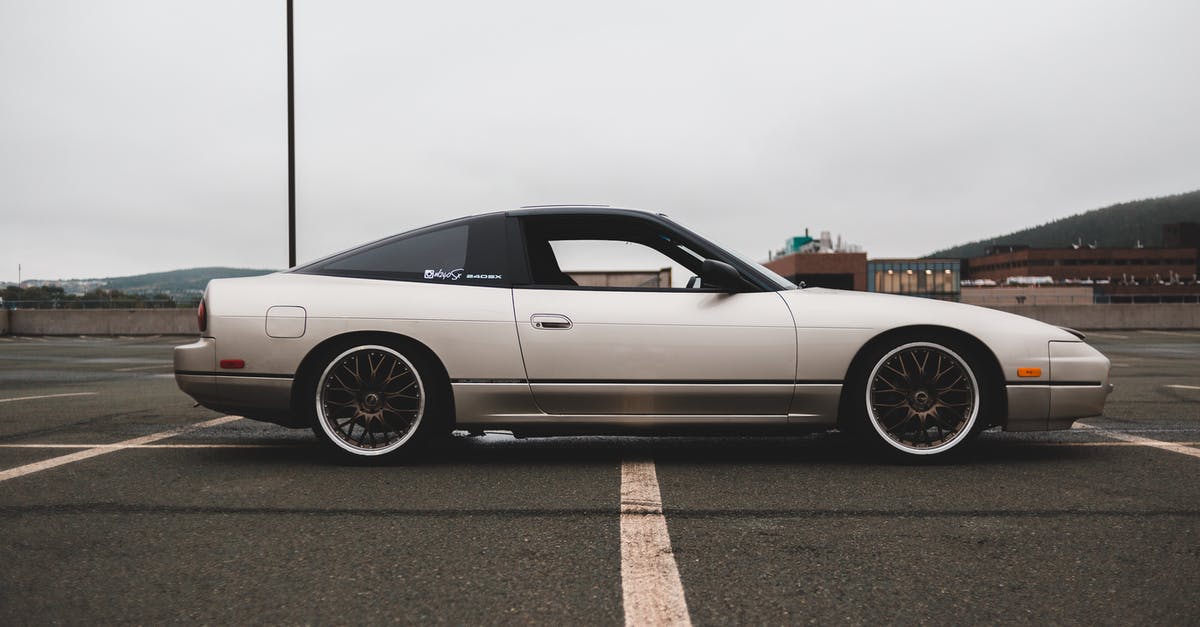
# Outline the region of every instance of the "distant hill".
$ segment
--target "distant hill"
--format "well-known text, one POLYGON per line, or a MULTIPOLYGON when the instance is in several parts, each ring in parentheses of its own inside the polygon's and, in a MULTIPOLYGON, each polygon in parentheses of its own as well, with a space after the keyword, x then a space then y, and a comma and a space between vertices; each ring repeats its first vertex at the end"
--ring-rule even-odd
POLYGON ((1146 247, 1162 246, 1162 225, 1179 222, 1200 222, 1200 190, 1175 195, 1122 203, 1074 215, 1034 227, 937 251, 927 257, 966 258, 982 255, 988 246, 999 244, 1022 244, 1045 248, 1065 248, 1080 239, 1086 244, 1095 241, 1099 247, 1134 247, 1139 240, 1146 247))
POLYGON ((205 267, 153 273, 130 276, 99 279, 106 282, 106 288, 135 293, 161 293, 178 294, 202 291, 210 279, 254 276, 268 274, 277 270, 218 267, 205 267))

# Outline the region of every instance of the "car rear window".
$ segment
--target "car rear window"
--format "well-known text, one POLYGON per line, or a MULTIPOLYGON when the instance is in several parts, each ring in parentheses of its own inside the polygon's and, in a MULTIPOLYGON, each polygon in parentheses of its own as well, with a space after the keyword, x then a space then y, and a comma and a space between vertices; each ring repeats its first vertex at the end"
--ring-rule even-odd
POLYGON ((421 229, 369 244, 299 268, 297 272, 325 275, 452 284, 506 285, 503 248, 504 236, 503 215, 494 215, 421 229))
POLYGON ((333 260, 325 265, 324 269, 330 271, 380 273, 396 275, 424 275, 426 270, 445 273, 461 270, 465 261, 468 241, 468 225, 463 225, 411 236, 382 244, 333 260))

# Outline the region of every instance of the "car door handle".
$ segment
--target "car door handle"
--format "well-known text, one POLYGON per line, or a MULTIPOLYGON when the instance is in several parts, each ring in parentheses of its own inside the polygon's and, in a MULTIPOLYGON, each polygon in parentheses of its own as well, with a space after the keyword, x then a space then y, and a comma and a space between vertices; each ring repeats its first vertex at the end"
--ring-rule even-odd
POLYGON ((544 329, 548 330, 555 329, 559 329, 564 330, 572 328, 573 324, 569 318, 563 315, 555 314, 533 314, 530 319, 531 325, 536 329, 544 329))

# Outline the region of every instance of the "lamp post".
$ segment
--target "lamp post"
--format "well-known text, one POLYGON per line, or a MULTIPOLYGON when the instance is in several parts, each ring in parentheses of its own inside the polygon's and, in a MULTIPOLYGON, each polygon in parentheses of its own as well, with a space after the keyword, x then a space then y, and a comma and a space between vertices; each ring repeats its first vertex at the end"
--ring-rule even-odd
POLYGON ((296 266, 295 206, 295 144, 294 121, 294 74, 293 51, 293 0, 286 0, 286 18, 287 78, 287 126, 288 148, 288 245, 289 249, 288 268, 296 266))

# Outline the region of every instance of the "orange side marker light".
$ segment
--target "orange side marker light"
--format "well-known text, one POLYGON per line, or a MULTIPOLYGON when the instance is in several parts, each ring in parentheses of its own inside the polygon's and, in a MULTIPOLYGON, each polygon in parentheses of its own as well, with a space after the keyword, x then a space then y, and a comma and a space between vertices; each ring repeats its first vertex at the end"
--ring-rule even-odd
POLYGON ((1017 369, 1017 373, 1018 377, 1026 378, 1027 377, 1040 377, 1042 373, 1041 368, 1035 367, 1023 367, 1017 369))

